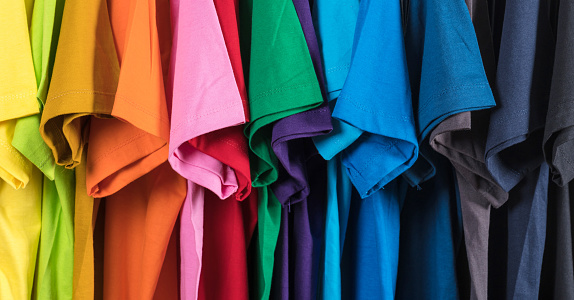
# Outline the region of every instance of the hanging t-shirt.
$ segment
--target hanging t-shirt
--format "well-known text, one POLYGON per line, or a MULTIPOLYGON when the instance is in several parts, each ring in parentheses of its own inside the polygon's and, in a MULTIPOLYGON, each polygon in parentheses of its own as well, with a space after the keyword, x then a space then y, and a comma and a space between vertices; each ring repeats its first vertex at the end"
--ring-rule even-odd
MULTIPOLYGON (((311 210, 309 205, 323 203, 325 196, 325 189, 310 186, 309 179, 323 173, 321 167, 314 170, 308 168, 311 160, 322 159, 316 156, 316 150, 310 137, 328 133, 332 129, 331 122, 331 112, 325 100, 322 105, 316 108, 289 116, 278 121, 273 125, 271 146, 280 163, 278 180, 271 185, 273 191, 283 206, 282 223, 279 239, 286 240, 288 247, 276 248, 276 256, 284 256, 282 266, 276 266, 289 271, 278 273, 285 276, 274 276, 273 281, 280 281, 281 290, 272 289, 272 298, 278 297, 288 299, 290 295, 298 299, 313 299, 317 296, 318 263, 321 251, 313 252, 314 248, 318 246, 313 238, 311 225, 324 219, 322 210, 311 210), (289 256, 294 258, 290 264, 284 264, 289 256), (313 200, 310 196, 311 190, 315 191, 313 200), (293 230, 285 230, 286 225, 293 230), (288 265, 294 265, 290 271, 288 265), (317 175, 309 174, 311 172, 317 175)), ((323 92, 324 90, 323 69, 311 16, 310 6, 307 0, 294 0, 293 3, 303 30, 317 79, 323 92)), ((324 228, 318 228, 315 232, 322 232, 324 228)))
MULTIPOLYGON (((349 145, 340 144, 340 137, 347 141, 353 141, 362 133, 359 129, 336 119, 332 119, 333 130, 329 135, 313 137, 313 140, 320 154, 325 158, 330 159, 327 163, 327 184, 326 205, 323 245, 321 252, 320 271, 318 289, 318 298, 325 299, 341 299, 341 269, 340 265, 346 231, 346 227, 351 197, 352 185, 342 164, 340 156, 334 156, 349 145)), ((355 0, 348 1, 344 0, 335 2, 318 0, 313 3, 313 16, 314 26, 324 66, 323 75, 325 79, 325 89, 330 103, 333 107, 336 99, 343 87, 350 66, 355 26, 358 14, 359 2, 355 0)))
POLYGON ((172 232, 185 197, 185 181, 167 164, 169 131, 168 103, 165 96, 164 83, 166 79, 171 48, 169 1, 109 1, 108 9, 115 45, 114 53, 119 60, 120 67, 117 92, 109 101, 113 107, 111 114, 115 118, 91 118, 86 180, 88 192, 95 197, 106 197, 104 257, 104 299, 149 299, 156 297, 167 299, 178 297, 177 287, 171 283, 177 280, 177 270, 173 266, 174 258, 165 255, 175 255, 176 251, 169 248, 172 232), (169 263, 163 268, 164 259, 169 263))
POLYGON ((507 0, 504 13, 504 25, 502 30, 495 89, 499 105, 492 111, 486 147, 486 163, 490 172, 504 190, 510 192, 508 203, 508 247, 506 297, 510 299, 515 298, 534 299, 538 298, 538 290, 544 247, 548 181, 547 165, 543 163, 542 143, 550 89, 554 50, 554 41, 549 18, 548 6, 539 1, 522 2, 507 0), (519 184, 523 180, 527 182, 519 184))
MULTIPOLYGON (((102 116, 92 118, 90 126, 87 162, 87 186, 89 194, 95 197, 103 197, 113 194, 136 179, 149 172, 165 161, 168 155, 169 121, 164 85, 165 70, 169 65, 169 54, 171 50, 171 35, 157 33, 161 27, 157 21, 169 23, 169 9, 161 9, 167 5, 163 2, 134 0, 132 1, 108 1, 108 8, 115 47, 114 53, 119 61, 120 68, 119 75, 115 74, 118 83, 113 95, 106 99, 106 106, 114 106, 111 113, 116 119, 102 116), (161 14, 156 18, 156 12, 161 14)), ((110 60, 115 55, 109 54, 110 60)))
POLYGON ((273 265, 273 255, 279 229, 280 213, 279 203, 267 186, 278 179, 277 159, 271 148, 271 127, 267 125, 285 117, 314 108, 322 103, 321 93, 301 27, 293 3, 288 0, 273 2, 255 0, 250 3, 244 3, 240 23, 248 25, 242 32, 243 56, 249 53, 250 59, 244 59, 244 64, 248 64, 251 121, 244 131, 249 138, 249 145, 254 154, 251 160, 253 187, 262 187, 259 192, 258 225, 258 234, 256 239, 255 278, 255 293, 253 297, 257 299, 265 299, 269 297, 273 265))
POLYGON ((574 279, 574 271, 572 241, 572 194, 573 189, 572 178, 571 154, 569 149, 574 137, 571 117, 571 113, 574 108, 570 100, 572 94, 574 65, 570 55, 574 46, 573 41, 574 3, 562 1, 559 6, 559 11, 552 14, 557 18, 556 35, 556 48, 549 102, 544 135, 544 153, 546 161, 550 166, 551 175, 553 180, 549 185, 548 217, 546 239, 539 297, 547 299, 569 299, 574 298, 574 286, 570 284, 574 279))
MULTIPOLYGON (((239 166, 248 164, 246 144, 240 128, 217 132, 220 129, 241 124, 246 121, 244 103, 238 89, 227 49, 213 1, 206 0, 201 2, 181 1, 171 1, 172 9, 174 38, 171 61, 172 94, 172 121, 170 143, 170 163, 174 169, 188 180, 188 194, 182 216, 181 243, 182 261, 182 267, 185 271, 181 289, 184 298, 197 299, 199 289, 203 242, 204 197, 211 192, 200 190, 205 188, 216 194, 219 198, 224 199, 237 192, 239 188, 238 177, 233 169, 231 153, 239 151, 237 156, 244 155, 239 166), (201 41, 202 47, 198 47, 197 41, 201 41), (223 155, 223 160, 217 159, 223 155), (190 237, 186 236, 193 231, 190 237)), ((245 192, 249 183, 248 174, 241 174, 242 184, 240 194, 245 192)))
MULTIPOLYGON (((444 2, 438 1, 410 1, 407 7, 405 38, 410 79, 412 89, 418 140, 426 145, 421 146, 421 157, 413 167, 404 174, 411 185, 416 185, 435 176, 431 150, 425 139, 437 127, 437 131, 430 139, 431 145, 438 149, 440 144, 450 146, 449 132, 470 127, 470 117, 467 113, 452 119, 446 118, 461 113, 489 108, 496 105, 484 70, 480 51, 465 1, 444 2), (441 129, 441 122, 445 122, 441 129)), ((452 289, 454 284, 448 273, 434 275, 435 286, 441 287, 435 291, 452 289)), ((414 219, 411 222, 439 222, 434 215, 428 218, 414 219)), ((448 196, 443 194, 444 199, 437 200, 436 204, 449 203, 448 196)), ((458 254, 451 250, 445 254, 453 258, 458 254)), ((451 155, 441 148, 441 153, 451 155)), ((461 195, 468 195, 461 191, 461 195)), ((466 164, 471 162, 462 161, 466 164)), ((411 207, 406 205, 407 210, 411 207)))
MULTIPOLYGON (((192 145, 204 153, 211 156, 234 170, 238 185, 237 192, 225 201, 221 201, 217 195, 209 192, 205 194, 204 209, 202 268, 200 277, 199 294, 199 299, 249 299, 247 251, 257 220, 257 193, 251 191, 251 184, 247 140, 243 133, 243 126, 233 126, 208 133, 189 141, 192 145), (219 287, 226 285, 225 290, 219 287)), ((244 114, 248 116, 247 101, 247 96, 240 53, 237 10, 240 2, 236 0, 216 0, 214 2, 236 83, 243 104, 244 114)))
POLYGON ((178 1, 172 2, 174 19, 174 42, 171 67, 173 84, 172 119, 169 162, 175 170, 187 179, 211 190, 224 200, 238 190, 237 179, 232 169, 189 144, 189 140, 215 130, 244 123, 245 119, 243 104, 237 88, 233 71, 214 5, 212 1, 206 0, 202 2, 178 1))
POLYGON ((0 205, 2 212, 0 216, 0 274, 0 299, 31 299, 32 293, 41 223, 42 176, 40 171, 11 145, 17 118, 37 113, 39 108, 35 96, 36 90, 34 72, 29 41, 28 28, 31 17, 31 1, 3 1, 0 5, 0 45, 0 84, 0 123, 0 205))

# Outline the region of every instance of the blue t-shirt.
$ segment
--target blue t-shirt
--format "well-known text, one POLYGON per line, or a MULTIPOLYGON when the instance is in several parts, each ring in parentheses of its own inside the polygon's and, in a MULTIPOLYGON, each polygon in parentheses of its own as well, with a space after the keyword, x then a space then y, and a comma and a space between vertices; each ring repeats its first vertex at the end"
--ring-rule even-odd
POLYGON ((546 1, 535 0, 531 1, 506 0, 498 60, 496 82, 494 89, 497 97, 498 105, 492 112, 486 147, 486 163, 490 172, 504 190, 509 191, 508 208, 508 247, 506 297, 510 299, 538 299, 538 293, 546 233, 546 211, 548 196, 549 171, 543 156, 543 137, 549 100, 554 59, 555 41, 546 1))
POLYGON ((343 152, 343 163, 347 169, 351 180, 362 198, 369 196, 398 176, 412 165, 416 159, 418 153, 413 114, 403 35, 400 1, 377 1, 363 0, 360 5, 353 46, 353 55, 350 70, 333 112, 333 117, 359 128, 364 131, 360 138, 343 152))

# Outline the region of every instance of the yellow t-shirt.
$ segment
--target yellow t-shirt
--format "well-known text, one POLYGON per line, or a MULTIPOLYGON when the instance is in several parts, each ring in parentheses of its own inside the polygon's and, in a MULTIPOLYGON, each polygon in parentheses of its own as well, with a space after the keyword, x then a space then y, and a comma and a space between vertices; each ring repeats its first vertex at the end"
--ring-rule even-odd
POLYGON ((28 32, 31 16, 32 1, 14 0, 2 0, 0 6, 0 179, 0 299, 30 299, 31 296, 41 222, 40 210, 41 212, 42 177, 41 172, 35 167, 11 145, 14 134, 15 125, 18 118, 39 113, 39 108, 36 98, 36 85, 28 32))

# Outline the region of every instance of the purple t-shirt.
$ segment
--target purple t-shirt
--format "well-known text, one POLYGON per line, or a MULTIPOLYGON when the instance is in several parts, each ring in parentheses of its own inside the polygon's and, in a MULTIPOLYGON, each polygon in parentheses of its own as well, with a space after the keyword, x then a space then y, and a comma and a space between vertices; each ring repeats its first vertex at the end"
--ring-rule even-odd
POLYGON ((320 53, 313 25, 309 4, 307 0, 294 0, 293 2, 301 24, 319 83, 321 87, 324 103, 320 106, 314 109, 289 116, 276 122, 273 126, 272 133, 272 147, 280 163, 278 180, 270 187, 283 207, 281 225, 278 244, 275 255, 277 263, 274 270, 271 298, 276 299, 311 299, 316 298, 319 267, 321 236, 324 224, 317 220, 324 220, 323 211, 317 204, 326 199, 326 191, 325 186, 319 182, 317 186, 312 186, 309 181, 318 178, 316 174, 308 174, 309 171, 315 171, 316 167, 310 169, 309 164, 321 164, 321 160, 310 137, 326 134, 332 130, 331 119, 331 112, 327 103, 320 53), (294 260, 289 264, 290 259, 294 260))

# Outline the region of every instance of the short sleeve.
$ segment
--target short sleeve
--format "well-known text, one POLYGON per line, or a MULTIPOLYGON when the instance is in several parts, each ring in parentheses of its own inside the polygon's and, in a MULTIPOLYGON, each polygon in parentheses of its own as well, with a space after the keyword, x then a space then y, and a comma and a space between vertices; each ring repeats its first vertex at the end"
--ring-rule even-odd
MULTIPOLYGON (((319 0, 314 2, 313 13, 313 21, 322 58, 323 72, 325 80, 325 88, 331 111, 335 107, 336 99, 340 94, 350 69, 354 35, 359 9, 359 0, 347 0, 325 1, 319 0)), ((364 131, 338 119, 332 118, 332 125, 333 129, 329 134, 316 136, 312 139, 320 155, 325 159, 329 160, 353 143, 364 131)))
POLYGON ((67 3, 64 9, 61 29, 50 86, 40 125, 40 131, 45 142, 51 148, 57 164, 72 168, 80 163, 84 146, 87 142, 89 130, 89 116, 93 114, 98 115, 106 115, 111 113, 118 80, 119 67, 107 12, 107 1, 94 0, 67 3))
POLYGON ((490 172, 505 191, 509 191, 529 173, 537 169, 544 160, 542 146, 545 122, 547 112, 555 45, 548 14, 544 5, 540 5, 539 1, 507 1, 502 32, 497 71, 496 82, 494 90, 498 100, 497 107, 492 110, 486 148, 486 163, 490 172))
POLYGON ((87 189, 91 196, 103 197, 113 194, 138 178, 148 173, 168 159, 169 121, 164 85, 164 69, 168 66, 162 63, 161 57, 169 52, 170 36, 158 35, 158 26, 156 17, 156 6, 155 1, 138 5, 135 0, 131 4, 126 1, 113 1, 109 7, 111 27, 115 41, 114 54, 119 61, 120 68, 117 87, 105 104, 114 106, 107 115, 97 115, 91 119, 90 125, 87 161, 87 189))
MULTIPOLYGON (((486 77, 477 40, 469 13, 464 1, 421 1, 417 0, 409 3, 407 11, 405 41, 412 94, 417 136, 419 143, 427 143, 427 139, 430 133, 440 122, 453 115, 464 112, 480 110, 493 107, 495 103, 488 81, 486 77)), ((428 155, 424 151, 432 151, 428 146, 421 150, 421 158, 415 163, 413 168, 406 172, 405 176, 411 184, 418 184, 431 177, 423 174, 434 174, 434 167, 431 161, 423 158, 428 155)))
POLYGON ((9 1, 0 4, 0 28, 11 30, 1 30, 0 35, 0 58, 0 179, 4 180, 13 188, 24 188, 30 179, 32 168, 32 164, 17 150, 12 145, 16 123, 19 118, 39 113, 39 106, 36 99, 36 84, 28 32, 28 17, 24 1, 9 1))
POLYGON ((374 2, 368 1, 361 1, 354 41, 352 62, 348 76, 335 106, 333 116, 364 131, 360 138, 343 153, 343 163, 347 169, 351 180, 362 198, 367 197, 391 181, 414 163, 418 153, 418 145, 416 140, 409 82, 402 30, 400 1, 374 2))
POLYGON ((271 128, 267 125, 286 117, 319 106, 323 101, 303 32, 292 1, 253 1, 251 46, 250 53, 249 82, 249 100, 251 119, 245 130, 251 148, 257 158, 252 161, 251 170, 252 174, 253 186, 266 186, 278 179, 277 171, 278 161, 270 146, 271 142, 271 128))
POLYGON ((192 146, 188 141, 207 133, 223 128, 242 124, 246 120, 242 101, 237 85, 213 1, 196 2, 182 1, 176 2, 177 9, 174 14, 174 46, 172 50, 172 77, 173 83, 172 118, 169 161, 173 168, 184 177, 211 190, 221 198, 227 198, 238 190, 237 178, 233 170, 227 165, 192 146))

